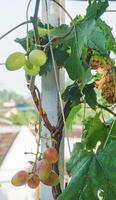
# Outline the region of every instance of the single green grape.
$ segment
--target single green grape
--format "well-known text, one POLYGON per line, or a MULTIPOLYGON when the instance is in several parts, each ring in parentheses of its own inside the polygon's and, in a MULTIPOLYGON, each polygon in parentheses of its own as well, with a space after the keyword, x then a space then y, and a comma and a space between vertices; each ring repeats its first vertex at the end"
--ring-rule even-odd
POLYGON ((29 60, 26 60, 26 62, 24 68, 25 71, 27 75, 31 76, 35 76, 39 73, 40 69, 40 66, 36 66, 31 64, 29 60))
POLYGON ((36 50, 31 51, 29 55, 29 61, 30 61, 32 65, 41 66, 45 64, 47 60, 47 57, 44 51, 35 49, 36 50))
POLYGON ((7 69, 12 71, 20 69, 21 67, 25 65, 25 61, 26 61, 24 53, 18 52, 14 52, 16 53, 12 53, 11 56, 10 54, 6 60, 5 64, 7 69))

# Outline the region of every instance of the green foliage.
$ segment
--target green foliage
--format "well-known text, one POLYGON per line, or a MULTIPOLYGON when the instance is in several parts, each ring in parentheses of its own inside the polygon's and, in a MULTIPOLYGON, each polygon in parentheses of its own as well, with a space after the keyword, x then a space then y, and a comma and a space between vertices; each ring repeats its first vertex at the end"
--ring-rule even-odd
POLYGON ((33 122, 38 120, 38 117, 36 112, 28 111, 26 112, 18 112, 17 114, 13 114, 11 117, 11 120, 13 124, 20 125, 29 125, 30 122, 33 122))
POLYGON ((65 101, 72 100, 72 101, 74 105, 77 104, 81 103, 82 96, 83 97, 85 97, 85 100, 88 105, 93 109, 95 109, 97 104, 97 99, 96 94, 94 90, 94 85, 92 84, 86 85, 81 92, 81 88, 79 88, 78 84, 76 82, 71 85, 67 86, 67 87, 62 95, 63 100, 65 101))
POLYGON ((58 46, 60 47, 55 48, 54 51, 54 55, 56 63, 59 67, 63 67, 65 61, 68 57, 69 55, 65 48, 61 45, 58 46))
POLYGON ((97 104, 97 99, 96 94, 94 90, 94 85, 92 84, 88 84, 90 85, 86 85, 83 90, 83 92, 85 95, 85 99, 87 104, 93 109, 95 109, 97 104))
POLYGON ((116 43, 115 40, 115 39, 112 33, 112 28, 105 23, 105 21, 103 21, 100 19, 98 19, 97 22, 97 24, 103 32, 105 36, 106 40, 106 47, 109 51, 110 50, 114 51, 114 47, 116 43))
POLYGON ((91 48, 101 53, 102 54, 107 54, 106 35, 105 35, 100 27, 98 27, 96 19, 97 19, 99 14, 100 16, 104 11, 107 6, 107 3, 103 4, 105 3, 97 2, 99 3, 94 3, 88 8, 87 13, 84 19, 76 22, 76 20, 75 19, 75 24, 72 25, 74 26, 73 30, 70 35, 67 36, 64 40, 64 45, 69 47, 70 45, 71 50, 71 54, 69 58, 67 59, 65 63, 65 67, 68 73, 69 77, 73 80, 77 80, 77 79, 82 82, 83 85, 85 85, 92 77, 90 70, 87 64, 85 59, 82 59, 83 50, 86 46, 86 48, 91 48))
POLYGON ((102 148, 106 140, 108 133, 108 129, 106 125, 106 124, 103 123, 100 119, 100 113, 98 113, 94 116, 96 117, 91 117, 85 120, 85 126, 83 134, 83 142, 88 150, 92 150, 95 149, 96 146, 99 141, 100 144, 99 148, 102 148))
MULTIPOLYGON (((89 81, 91 80, 92 76, 89 68, 87 64, 83 65, 82 61, 81 60, 78 53, 79 53, 75 44, 71 47, 71 54, 66 61, 64 66, 66 69, 70 79, 75 80, 79 80, 84 85, 89 81)), ((72 43, 73 45, 73 40, 72 43)))
POLYGON ((79 105, 75 106, 71 109, 71 110, 66 120, 66 125, 67 129, 71 129, 74 122, 74 120, 77 114, 81 108, 81 106, 79 105))
POLYGON ((88 47, 89 47, 96 50, 97 51, 101 53, 99 54, 107 54, 107 50, 106 46, 107 48, 106 43, 107 43, 105 35, 104 35, 102 30, 98 27, 96 27, 98 26, 94 27, 94 29, 91 35, 90 34, 90 39, 88 41, 88 47))
POLYGON ((88 19, 89 18, 93 18, 97 19, 98 18, 104 13, 108 6, 108 0, 100 0, 96 1, 96 0, 89 6, 88 5, 86 17, 88 19))
POLYGON ((91 153, 86 151, 81 144, 75 144, 70 160, 67 164, 67 169, 69 174, 72 178, 69 184, 62 194, 56 199, 59 200, 79 200, 77 199, 86 200, 97 200, 100 195, 103 199, 112 200, 116 199, 116 175, 115 171, 116 167, 115 155, 116 149, 116 141, 114 141, 107 145, 105 149, 103 149, 96 153, 96 154, 91 152, 91 153))
POLYGON ((7 102, 11 100, 13 100, 17 103, 15 104, 23 104, 27 103, 26 99, 22 96, 17 94, 16 93, 12 91, 8 91, 5 89, 3 90, 1 90, 0 93, 0 102, 1 104, 5 102, 7 102))
POLYGON ((2 107, 4 102, 8 102, 12 100, 15 102, 17 107, 26 107, 24 106, 29 107, 33 107, 33 103, 31 98, 30 97, 28 98, 24 98, 26 97, 19 95, 21 94, 17 94, 16 92, 6 90, 6 89, 2 90, 0 92, 0 104, 2 107))
POLYGON ((82 95, 79 88, 77 83, 73 83, 72 85, 68 86, 67 87, 62 95, 63 100, 65 101, 72 100, 73 103, 76 104, 80 103, 80 99, 82 96, 82 95))

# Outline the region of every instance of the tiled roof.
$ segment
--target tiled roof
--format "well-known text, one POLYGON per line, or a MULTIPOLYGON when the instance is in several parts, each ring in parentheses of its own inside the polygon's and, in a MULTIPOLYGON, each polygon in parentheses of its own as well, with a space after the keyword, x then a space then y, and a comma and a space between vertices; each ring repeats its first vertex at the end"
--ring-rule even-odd
POLYGON ((5 134, 0 133, 0 164, 1 164, 6 155, 14 141, 17 135, 17 133, 3 133, 5 134))
MULTIPOLYGON (((0 133, 0 164, 2 163, 5 157, 13 143, 18 133, 14 132, 16 133, 13 132, 11 133, 0 133)), ((73 129, 68 132, 68 136, 72 138, 79 138, 81 137, 82 129, 83 128, 77 127, 73 129)))

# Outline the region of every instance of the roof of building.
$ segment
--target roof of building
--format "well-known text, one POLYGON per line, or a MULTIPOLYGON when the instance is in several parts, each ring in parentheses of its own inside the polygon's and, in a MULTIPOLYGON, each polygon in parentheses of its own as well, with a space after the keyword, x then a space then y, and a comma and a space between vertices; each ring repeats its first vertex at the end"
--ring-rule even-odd
MULTIPOLYGON (((13 143, 15 139, 19 132, 19 129, 16 133, 16 130, 15 132, 1 133, 0 134, 0 164, 2 163, 9 150, 13 143)), ((78 127, 73 128, 72 130, 68 131, 68 136, 71 138, 80 138, 82 133, 82 128, 78 126, 78 127)))
POLYGON ((6 155, 13 143, 17 135, 17 133, 3 133, 5 134, 0 133, 0 165, 2 163, 6 155))

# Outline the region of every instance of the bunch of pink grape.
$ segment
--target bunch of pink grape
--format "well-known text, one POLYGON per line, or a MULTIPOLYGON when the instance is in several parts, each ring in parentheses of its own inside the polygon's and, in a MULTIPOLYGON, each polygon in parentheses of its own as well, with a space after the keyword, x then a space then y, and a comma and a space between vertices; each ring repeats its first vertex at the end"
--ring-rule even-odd
POLYGON ((16 173, 13 177, 11 181, 11 183, 15 186, 21 186, 26 184, 31 188, 37 188, 41 182, 46 185, 51 186, 57 186, 55 185, 59 184, 59 177, 54 170, 53 172, 52 168, 53 164, 57 162, 58 160, 58 154, 57 150, 53 147, 48 147, 43 154, 43 158, 40 160, 36 160, 35 164, 34 162, 34 167, 32 171, 31 172, 25 171, 27 170, 22 170, 16 173))

